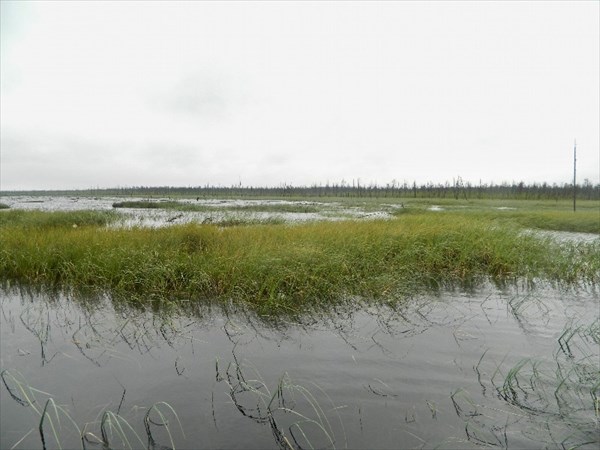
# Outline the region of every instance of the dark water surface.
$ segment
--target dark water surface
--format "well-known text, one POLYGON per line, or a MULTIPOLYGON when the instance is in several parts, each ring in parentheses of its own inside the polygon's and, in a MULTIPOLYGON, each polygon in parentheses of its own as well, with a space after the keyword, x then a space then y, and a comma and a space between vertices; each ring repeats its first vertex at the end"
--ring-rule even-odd
POLYGON ((85 448, 102 448, 102 440, 112 448, 357 448, 476 448, 482 446, 505 448, 599 448, 600 327, 598 293, 588 290, 566 292, 547 287, 532 290, 485 288, 472 293, 450 292, 413 299, 395 307, 355 305, 293 321, 268 321, 241 310, 203 307, 167 312, 155 312, 114 305, 107 299, 81 300, 26 293, 12 288, 1 293, 1 325, 0 448, 43 448, 39 421, 47 404, 42 427, 46 448, 76 448, 85 448))

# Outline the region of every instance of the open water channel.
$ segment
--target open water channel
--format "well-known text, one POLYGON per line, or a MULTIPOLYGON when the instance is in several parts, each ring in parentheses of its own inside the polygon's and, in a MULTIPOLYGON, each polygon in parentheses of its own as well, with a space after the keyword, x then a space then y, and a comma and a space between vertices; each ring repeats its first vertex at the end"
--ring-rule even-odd
POLYGON ((260 317, 237 306, 198 302, 168 310, 149 309, 113 303, 109 297, 81 298, 4 286, 0 292, 0 448, 169 448, 206 449, 323 448, 378 449, 433 448, 599 448, 600 436, 600 294, 595 286, 567 290, 548 285, 499 287, 490 285, 471 291, 446 291, 400 300, 392 306, 359 301, 292 319, 260 317))

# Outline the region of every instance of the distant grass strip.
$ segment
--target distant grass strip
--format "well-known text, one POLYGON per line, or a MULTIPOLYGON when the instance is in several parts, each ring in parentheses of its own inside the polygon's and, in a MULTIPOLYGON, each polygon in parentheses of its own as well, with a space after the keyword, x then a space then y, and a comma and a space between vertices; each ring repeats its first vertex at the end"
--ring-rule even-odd
POLYGON ((112 211, 57 211, 51 212, 34 210, 30 211, 14 209, 0 213, 0 236, 3 236, 7 229, 21 228, 29 230, 34 229, 38 231, 42 231, 52 228, 59 228, 59 229, 83 227, 103 227, 118 220, 121 216, 117 213, 112 211))
MULTIPOLYGON (((148 209, 152 209, 167 208, 168 206, 166 202, 148 201, 123 201, 121 202, 116 202, 112 204, 113 208, 131 208, 148 209)), ((176 204, 176 202, 168 202, 171 204, 176 204)))
POLYGON ((519 210, 515 211, 479 212, 473 212, 473 214, 482 216, 493 217, 498 221, 513 222, 519 225, 527 228, 547 230, 591 233, 600 234, 600 209, 596 210, 587 210, 574 212, 570 211, 554 211, 543 210, 529 211, 519 210))
POLYGON ((425 202, 421 201, 411 202, 409 199, 406 203, 407 208, 397 209, 392 213, 397 216, 414 212, 423 213, 425 209, 434 205, 442 207, 444 211, 430 211, 439 214, 453 214, 463 217, 469 215, 475 218, 493 220, 502 225, 511 224, 525 228, 545 230, 589 233, 600 234, 600 203, 594 202, 587 202, 584 207, 580 208, 575 212, 571 211, 572 205, 555 205, 549 202, 538 203, 534 201, 508 202, 479 202, 475 201, 467 202, 454 202, 449 200, 436 202, 432 201, 425 202))
POLYGON ((541 212, 533 215, 521 214, 513 214, 514 219, 520 224, 527 227, 549 230, 562 231, 582 232, 600 234, 600 210, 596 211, 581 211, 576 213, 570 212, 541 212))
POLYGON ((112 203, 113 208, 155 209, 160 209, 182 211, 211 212, 218 211, 233 211, 283 213, 316 213, 320 209, 305 202, 285 203, 265 203, 234 205, 218 205, 194 204, 189 202, 169 201, 124 201, 112 203))
MULTIPOLYGON (((357 296, 365 298, 393 300, 426 289, 465 283, 472 284, 488 280, 503 282, 525 278, 548 280, 564 283, 597 283, 600 279, 600 244, 558 244, 523 233, 515 226, 472 215, 424 213, 407 214, 395 220, 360 222, 325 222, 296 225, 266 225, 223 228, 215 225, 192 224, 156 229, 137 228, 127 229, 103 228, 99 225, 71 227, 74 221, 39 213, 27 221, 28 213, 14 222, 6 221, 0 225, 0 280, 82 290, 107 292, 115 297, 143 301, 154 299, 174 300, 179 299, 237 301, 253 305, 267 312, 301 310, 304 306, 326 304, 357 296)), ((108 218, 99 213, 96 219, 101 222, 108 218)))

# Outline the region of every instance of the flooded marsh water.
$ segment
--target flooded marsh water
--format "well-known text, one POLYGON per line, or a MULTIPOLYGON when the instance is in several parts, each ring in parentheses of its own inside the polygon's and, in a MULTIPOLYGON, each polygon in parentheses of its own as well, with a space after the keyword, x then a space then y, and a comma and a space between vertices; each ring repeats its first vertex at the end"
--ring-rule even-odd
MULTIPOLYGON (((382 209, 373 211, 354 206, 345 206, 337 202, 332 202, 273 200, 250 200, 180 199, 176 201, 184 210, 156 208, 147 208, 125 207, 113 208, 113 204, 122 202, 124 198, 112 197, 73 197, 51 196, 3 196, 1 201, 13 209, 52 211, 68 211, 91 210, 101 211, 116 210, 122 215, 122 219, 113 225, 120 227, 156 227, 194 222, 199 223, 221 223, 234 221, 247 222, 268 222, 277 221, 291 223, 325 220, 338 220, 346 218, 362 219, 391 218, 393 211, 398 209, 398 205, 382 205, 382 209), (195 208, 199 211, 185 210, 185 207, 195 208)), ((172 203, 172 199, 158 198, 150 200, 158 205, 172 203)), ((148 202, 149 199, 128 197, 127 202, 148 202)))
POLYGON ((474 292, 448 291, 404 301, 394 306, 355 304, 289 321, 260 318, 238 307, 191 306, 173 311, 151 311, 113 304, 108 298, 89 300, 29 293, 16 289, 5 289, 1 295, 1 437, 0 448, 43 448, 39 428, 44 406, 48 403, 43 428, 46 448, 75 448, 84 445, 88 448, 164 447, 189 448, 476 448, 482 446, 505 448, 597 448, 599 440, 600 332, 600 295, 593 290, 564 292, 550 287, 498 289, 489 285, 474 292))

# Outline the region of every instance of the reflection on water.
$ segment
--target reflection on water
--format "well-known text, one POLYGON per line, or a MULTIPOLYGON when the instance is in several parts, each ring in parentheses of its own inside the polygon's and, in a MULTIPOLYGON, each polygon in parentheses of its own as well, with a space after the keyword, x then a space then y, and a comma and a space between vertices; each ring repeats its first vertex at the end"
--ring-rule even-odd
POLYGON ((113 304, 108 298, 78 299, 6 289, 1 295, 1 437, 0 448, 41 448, 40 418, 44 416, 43 437, 48 448, 63 447, 111 447, 246 448, 474 448, 482 445, 504 448, 559 448, 582 444, 582 448, 597 448, 598 437, 600 369, 598 365, 600 339, 599 296, 594 292, 562 292, 549 288, 522 291, 515 287, 501 291, 490 287, 473 293, 451 292, 409 300, 396 305, 349 305, 291 320, 266 320, 238 307, 192 306, 154 312, 113 304))

